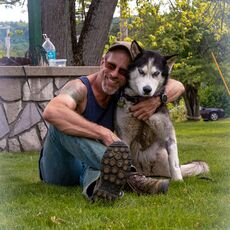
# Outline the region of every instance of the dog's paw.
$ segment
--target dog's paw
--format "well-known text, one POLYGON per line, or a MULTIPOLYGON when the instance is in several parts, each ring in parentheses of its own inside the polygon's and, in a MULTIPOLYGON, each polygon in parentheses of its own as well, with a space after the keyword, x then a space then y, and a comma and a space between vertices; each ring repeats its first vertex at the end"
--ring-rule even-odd
POLYGON ((183 178, 178 178, 173 177, 171 178, 174 182, 175 181, 183 182, 183 178))
POLYGON ((174 169, 171 173, 171 179, 175 181, 183 181, 183 179, 182 174, 180 169, 174 169))

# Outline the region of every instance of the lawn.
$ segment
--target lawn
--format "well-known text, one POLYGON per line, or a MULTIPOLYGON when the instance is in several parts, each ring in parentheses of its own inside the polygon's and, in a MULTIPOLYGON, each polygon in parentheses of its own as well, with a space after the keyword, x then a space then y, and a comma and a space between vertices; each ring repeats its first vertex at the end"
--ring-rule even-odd
POLYGON ((0 153, 0 229, 158 229, 209 229, 230 229, 230 149, 229 145, 230 135, 230 120, 224 120, 215 122, 187 122, 175 124, 178 141, 180 159, 181 163, 192 160, 199 159, 206 160, 210 166, 211 172, 209 176, 213 180, 208 180, 195 177, 185 179, 183 183, 177 182, 172 182, 169 190, 166 195, 145 196, 137 196, 136 194, 126 193, 123 199, 117 201, 113 204, 93 203, 89 203, 81 194, 81 188, 77 187, 60 187, 45 184, 39 181, 37 164, 38 158, 38 153, 26 153, 22 154, 0 153))

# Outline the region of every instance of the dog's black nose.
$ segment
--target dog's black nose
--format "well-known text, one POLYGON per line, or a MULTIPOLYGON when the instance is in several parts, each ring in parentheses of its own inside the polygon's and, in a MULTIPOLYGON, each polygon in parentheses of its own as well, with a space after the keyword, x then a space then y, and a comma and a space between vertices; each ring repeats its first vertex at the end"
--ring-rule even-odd
POLYGON ((148 95, 152 90, 152 88, 148 85, 146 86, 144 86, 143 89, 145 95, 148 95))

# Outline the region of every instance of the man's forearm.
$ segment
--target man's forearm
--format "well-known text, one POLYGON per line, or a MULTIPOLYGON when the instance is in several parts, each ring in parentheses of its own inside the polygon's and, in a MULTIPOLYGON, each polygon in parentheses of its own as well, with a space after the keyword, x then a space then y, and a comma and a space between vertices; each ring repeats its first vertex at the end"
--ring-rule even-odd
POLYGON ((174 101, 184 93, 185 89, 182 83, 173 79, 169 79, 169 80, 166 86, 165 91, 166 94, 168 99, 167 98, 167 103, 172 102, 174 101))
POLYGON ((43 115, 46 120, 53 125, 58 129, 68 135, 69 135, 88 138, 100 140, 107 146, 116 141, 120 140, 112 131, 102 126, 97 124, 90 121, 89 121, 76 112, 71 110, 68 108, 64 106, 58 106, 60 107, 54 106, 52 109, 52 106, 48 106, 44 112, 43 115))

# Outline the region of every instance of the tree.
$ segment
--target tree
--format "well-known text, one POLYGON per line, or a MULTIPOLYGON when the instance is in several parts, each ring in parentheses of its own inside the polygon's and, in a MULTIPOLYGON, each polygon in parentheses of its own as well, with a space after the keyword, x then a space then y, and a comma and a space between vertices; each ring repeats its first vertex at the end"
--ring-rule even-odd
POLYGON ((46 33, 51 39, 55 45, 57 52, 57 57, 67 58, 69 65, 98 65, 100 62, 104 47, 108 39, 108 34, 114 11, 117 4, 117 0, 92 0, 88 11, 80 34, 79 41, 77 41, 76 36, 75 4, 75 0, 48 0, 50 1, 41 0, 42 22, 42 27, 43 33, 46 33))
POLYGON ((105 45, 108 40, 109 31, 113 16, 118 0, 92 0, 84 23, 76 49, 74 53, 75 62, 79 65, 99 65, 104 48, 105 45))
POLYGON ((229 14, 229 5, 225 1, 224 16, 223 15, 223 8, 219 1, 215 2, 195 0, 189 3, 187 0, 177 0, 169 6, 168 11, 162 12, 161 3, 154 3, 154 1, 147 0, 145 1, 139 1, 138 12, 138 17, 134 17, 133 22, 133 30, 130 34, 136 39, 141 41, 147 49, 159 49, 162 53, 167 54, 179 53, 179 57, 175 66, 174 67, 173 76, 184 83, 186 90, 184 97, 189 119, 199 120, 199 101, 198 92, 201 82, 205 82, 209 78, 215 75, 214 66, 211 57, 211 51, 215 51, 218 57, 221 57, 220 53, 226 52, 226 50, 221 49, 220 43, 224 36, 229 36, 230 29, 226 22, 227 17, 229 14))
POLYGON ((50 1, 41 0, 41 7, 42 33, 45 33, 51 40, 54 44, 56 48, 57 54, 57 58, 66 58, 68 61, 68 65, 74 65, 73 53, 73 49, 76 45, 75 22, 74 24, 75 18, 75 0, 69 0, 67 1, 63 0, 48 0, 50 1))

